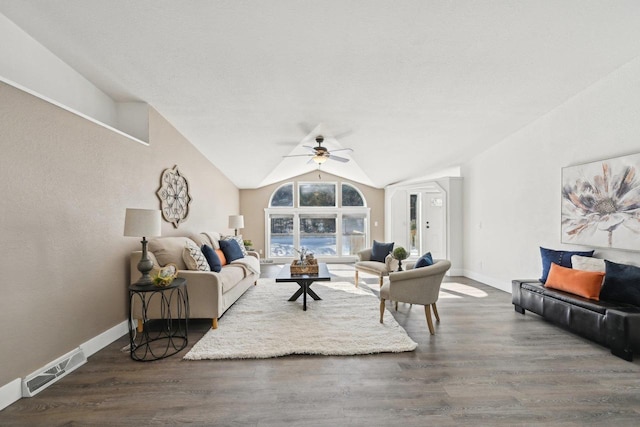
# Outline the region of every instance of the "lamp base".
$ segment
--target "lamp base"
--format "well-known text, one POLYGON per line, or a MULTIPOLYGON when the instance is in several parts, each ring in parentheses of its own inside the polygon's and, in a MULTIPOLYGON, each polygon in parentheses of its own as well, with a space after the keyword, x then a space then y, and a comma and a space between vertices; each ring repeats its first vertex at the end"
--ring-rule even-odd
POLYGON ((154 285, 153 281, 148 272, 145 274, 144 272, 143 274, 138 281, 134 283, 134 285, 139 286, 150 286, 154 285))
POLYGON ((140 286, 148 286, 153 285, 153 282, 150 273, 153 268, 154 264, 148 257, 147 246, 148 242, 144 236, 142 242, 142 256, 137 266, 138 269, 142 275, 135 285, 140 286))

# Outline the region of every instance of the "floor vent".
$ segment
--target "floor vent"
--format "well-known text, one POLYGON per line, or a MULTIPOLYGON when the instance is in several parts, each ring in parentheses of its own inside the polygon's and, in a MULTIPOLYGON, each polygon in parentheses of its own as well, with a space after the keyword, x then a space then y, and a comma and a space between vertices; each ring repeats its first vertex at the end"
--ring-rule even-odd
POLYGON ((32 397, 50 385, 82 365, 87 361, 83 351, 79 347, 56 360, 40 370, 34 372, 23 379, 22 384, 22 393, 23 397, 32 397))

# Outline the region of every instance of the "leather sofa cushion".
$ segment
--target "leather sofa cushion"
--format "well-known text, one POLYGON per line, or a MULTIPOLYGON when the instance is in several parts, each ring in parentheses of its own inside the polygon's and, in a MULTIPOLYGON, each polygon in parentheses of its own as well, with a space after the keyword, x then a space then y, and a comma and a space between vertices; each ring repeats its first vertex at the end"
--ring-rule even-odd
POLYGON ((614 308, 619 308, 621 304, 604 301, 596 301, 558 290, 545 288, 541 283, 525 282, 520 285, 522 290, 524 290, 562 301, 582 307, 601 314, 605 314, 607 309, 614 308))

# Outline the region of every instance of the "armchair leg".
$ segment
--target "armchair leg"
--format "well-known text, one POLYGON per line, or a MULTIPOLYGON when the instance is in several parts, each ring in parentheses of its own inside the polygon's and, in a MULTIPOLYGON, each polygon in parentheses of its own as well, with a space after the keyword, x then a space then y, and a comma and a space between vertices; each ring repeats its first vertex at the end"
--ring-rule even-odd
POLYGON ((379 282, 381 288, 383 285, 383 276, 380 276, 380 279, 379 282))
POLYGON ((440 318, 437 310, 436 303, 434 303, 430 305, 432 309, 437 322, 440 322, 440 318))
POLYGON ((138 333, 142 333, 144 329, 143 325, 144 325, 142 320, 141 319, 137 319, 137 331, 138 333))
POLYGON ((218 327, 218 320, 217 318, 213 318, 212 323, 212 329, 217 329, 218 327))
POLYGON ((358 270, 355 270, 355 287, 358 287, 359 281, 359 279, 358 270))
POLYGON ((383 319, 385 308, 385 301, 386 300, 382 299, 380 301, 380 323, 383 323, 383 319))
POLYGON ((431 335, 435 335, 434 327, 433 324, 431 316, 431 312, 429 306, 430 305, 425 305, 424 308, 428 326, 429 330, 431 335))
POLYGON ((398 301, 395 301, 395 311, 398 311, 398 301))

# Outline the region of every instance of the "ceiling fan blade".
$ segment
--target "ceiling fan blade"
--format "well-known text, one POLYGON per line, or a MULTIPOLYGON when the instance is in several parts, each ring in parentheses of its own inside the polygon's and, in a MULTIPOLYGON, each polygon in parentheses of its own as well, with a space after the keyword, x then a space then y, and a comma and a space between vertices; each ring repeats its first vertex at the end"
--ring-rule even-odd
POLYGON ((335 156, 331 154, 329 156, 329 159, 335 160, 340 162, 345 163, 350 161, 351 160, 343 157, 335 156))
POLYGON ((310 150, 314 153, 316 152, 316 147, 313 147, 306 145, 301 146, 310 150))
POLYGON ((351 148, 341 148, 343 149, 331 150, 331 153, 343 151, 346 151, 353 152, 353 149, 351 148))

